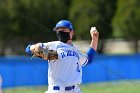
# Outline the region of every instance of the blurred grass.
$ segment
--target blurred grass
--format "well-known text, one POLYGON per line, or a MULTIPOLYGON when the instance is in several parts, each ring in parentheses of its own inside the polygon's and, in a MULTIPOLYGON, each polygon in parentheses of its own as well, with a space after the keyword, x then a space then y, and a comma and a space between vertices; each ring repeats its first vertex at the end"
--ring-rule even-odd
MULTIPOLYGON (((140 93, 140 82, 138 81, 120 81, 118 82, 112 82, 102 83, 86 84, 81 86, 82 93, 140 93)), ((21 87, 11 88, 7 88, 3 89, 4 93, 43 93, 47 90, 47 86, 41 86, 39 87, 21 87)))

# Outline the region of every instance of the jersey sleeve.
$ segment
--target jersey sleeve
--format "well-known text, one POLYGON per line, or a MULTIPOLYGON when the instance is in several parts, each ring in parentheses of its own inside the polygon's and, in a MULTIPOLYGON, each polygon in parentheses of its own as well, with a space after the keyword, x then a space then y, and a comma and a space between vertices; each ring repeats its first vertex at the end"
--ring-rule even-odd
POLYGON ((27 54, 32 55, 32 53, 30 49, 33 44, 29 44, 26 48, 25 51, 27 54))
POLYGON ((43 46, 42 48, 46 49, 47 48, 50 50, 56 50, 56 46, 55 42, 46 42, 48 43, 43 43, 42 42, 43 46))
POLYGON ((88 55, 86 54, 80 53, 79 55, 80 59, 79 60, 81 65, 84 66, 88 63, 88 55))
POLYGON ((93 48, 89 48, 89 49, 86 54, 83 54, 81 52, 79 58, 80 56, 80 64, 83 66, 87 65, 92 63, 96 54, 96 52, 93 48))
POLYGON ((96 51, 92 48, 90 47, 86 54, 88 55, 88 64, 91 64, 93 61, 96 54, 96 51))

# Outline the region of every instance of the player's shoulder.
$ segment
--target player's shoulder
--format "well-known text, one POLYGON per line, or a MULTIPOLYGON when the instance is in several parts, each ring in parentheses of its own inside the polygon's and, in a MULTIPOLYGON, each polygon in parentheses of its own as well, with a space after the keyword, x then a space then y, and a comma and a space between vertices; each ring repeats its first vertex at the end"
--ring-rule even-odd
POLYGON ((61 41, 50 41, 52 42, 48 42, 42 43, 45 45, 54 45, 59 43, 61 41))
POLYGON ((49 42, 43 43, 44 46, 47 46, 51 49, 55 49, 60 45, 62 45, 62 42, 58 41, 53 41, 49 42))
POLYGON ((71 48, 75 50, 79 50, 78 51, 80 50, 74 45, 70 45, 66 43, 64 43, 60 41, 53 41, 49 42, 43 43, 43 45, 52 47, 55 48, 53 47, 58 48, 62 47, 71 49, 71 48))
POLYGON ((66 43, 64 43, 60 41, 51 41, 53 42, 48 42, 48 44, 50 44, 60 47, 64 47, 65 46, 69 47, 72 46, 66 43))
POLYGON ((75 45, 72 46, 75 50, 80 52, 79 48, 75 45))

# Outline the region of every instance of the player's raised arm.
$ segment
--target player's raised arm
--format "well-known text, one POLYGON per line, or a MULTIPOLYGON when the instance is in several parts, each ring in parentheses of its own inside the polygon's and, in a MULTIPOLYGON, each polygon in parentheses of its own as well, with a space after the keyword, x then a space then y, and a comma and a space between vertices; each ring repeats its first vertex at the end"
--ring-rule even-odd
POLYGON ((88 57, 88 64, 90 64, 93 60, 96 54, 98 43, 99 33, 96 28, 97 27, 91 27, 90 33, 91 35, 92 40, 91 41, 90 47, 87 53, 88 57))
POLYGON ((96 52, 98 44, 99 33, 96 28, 97 27, 91 27, 90 33, 92 38, 90 47, 94 49, 96 52))

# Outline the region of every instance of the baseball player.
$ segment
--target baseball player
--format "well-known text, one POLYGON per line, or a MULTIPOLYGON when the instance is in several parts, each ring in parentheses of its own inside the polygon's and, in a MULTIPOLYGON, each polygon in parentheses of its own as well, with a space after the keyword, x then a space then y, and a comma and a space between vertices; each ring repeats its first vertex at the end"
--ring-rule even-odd
POLYGON ((81 53, 73 44, 72 41, 74 33, 74 31, 72 23, 66 20, 60 20, 56 25, 53 30, 55 31, 58 38, 58 41, 54 41, 45 43, 29 44, 26 48, 26 52, 29 54, 34 55, 43 59, 47 60, 49 66, 48 69, 48 91, 44 92, 47 93, 81 93, 79 85, 82 81, 82 66, 84 66, 92 63, 94 58, 95 57, 98 43, 98 38, 99 34, 96 29, 96 27, 91 27, 90 33, 92 38, 90 47, 86 54, 81 53), (50 54, 49 52, 53 52, 51 51, 56 51, 50 54), (47 48, 47 51, 44 50, 47 48), (47 52, 48 54, 45 53, 47 52), (54 55, 51 55, 52 54, 54 55))

